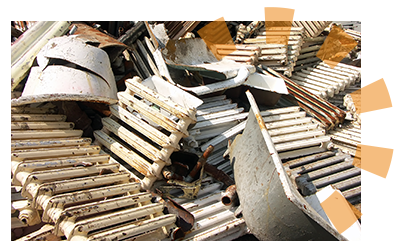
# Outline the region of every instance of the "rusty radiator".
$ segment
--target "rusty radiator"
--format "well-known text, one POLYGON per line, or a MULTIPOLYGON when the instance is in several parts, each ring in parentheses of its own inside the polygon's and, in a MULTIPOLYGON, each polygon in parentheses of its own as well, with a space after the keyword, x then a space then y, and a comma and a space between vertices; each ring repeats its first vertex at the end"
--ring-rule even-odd
POLYGON ((361 126, 353 122, 352 124, 348 124, 340 126, 328 132, 331 137, 332 145, 333 148, 337 148, 344 152, 349 154, 353 156, 353 158, 356 154, 358 144, 361 144, 361 126))
POLYGON ((296 83, 312 93, 325 99, 332 98, 336 94, 352 86, 361 79, 361 73, 359 68, 341 63, 338 64, 333 70, 330 66, 323 62, 320 62, 316 64, 311 64, 305 65, 298 69, 290 78, 292 80, 296 83))
POLYGON ((49 109, 24 107, 12 108, 11 120, 12 122, 11 139, 12 184, 14 188, 13 196, 19 195, 27 200, 16 197, 12 203, 12 213, 18 211, 18 216, 21 223, 29 226, 41 223, 53 224, 18 240, 36 240, 46 233, 58 237, 57 239, 78 240, 125 240, 140 239, 152 233, 154 239, 162 239, 170 236, 171 230, 175 228, 176 215, 163 213, 163 204, 153 203, 151 194, 147 192, 141 192, 140 183, 134 182, 131 173, 119 164, 110 160, 110 156, 100 152, 100 147, 91 144, 91 138, 81 138, 82 131, 74 129, 74 123, 65 122, 65 115, 49 114, 49 109))
POLYGON ((345 118, 345 112, 339 108, 330 103, 318 96, 305 89, 290 79, 280 74, 272 69, 263 66, 263 69, 258 68, 259 71, 265 74, 274 76, 282 78, 285 82, 289 92, 294 98, 298 105, 303 109, 310 115, 317 119, 327 130, 334 128, 338 124, 343 122, 345 118))
MULTIPOLYGON (((194 106, 183 106, 151 89, 142 83, 139 77, 135 77, 126 81, 127 89, 123 92, 118 92, 119 104, 110 106, 112 117, 107 117, 102 119, 104 129, 93 132, 97 142, 105 147, 136 170, 136 180, 141 182, 144 189, 149 189, 156 180, 162 178, 161 172, 163 167, 171 162, 169 158, 172 153, 180 148, 178 144, 181 138, 189 135, 187 131, 188 126, 196 121, 195 116, 195 110, 194 106)), ((171 87, 176 88, 175 92, 182 92, 182 98, 197 99, 183 91, 167 83, 171 87)), ((146 79, 147 83, 163 82, 162 78, 154 77, 146 79)), ((173 96, 174 92, 169 94, 173 96)))
POLYGON ((345 198, 358 209, 361 210, 361 169, 353 166, 353 158, 348 154, 343 153, 339 151, 326 151, 320 153, 312 154, 304 157, 300 157, 293 160, 288 161, 283 164, 290 178, 303 196, 308 196, 313 194, 325 187, 331 185, 342 192, 345 198))
POLYGON ((279 32, 274 29, 272 30, 268 30, 267 31, 265 27, 258 30, 256 38, 249 38, 244 40, 244 44, 260 46, 261 51, 260 55, 258 59, 259 64, 266 66, 280 72, 285 75, 290 77, 298 59, 299 54, 302 46, 304 42, 304 29, 301 27, 292 27, 290 33, 286 35, 283 35, 279 32), (287 39, 286 43, 282 40, 287 39))
MULTIPOLYGON (((228 145, 228 140, 233 140, 235 136, 243 131, 246 125, 248 112, 243 112, 244 108, 237 108, 238 104, 233 102, 225 96, 217 96, 203 99, 204 103, 198 107, 197 116, 197 124, 189 130, 191 136, 186 139, 188 144, 192 147, 197 147, 202 152, 206 150, 208 146, 213 145, 214 149, 213 153, 208 159, 208 163, 215 166, 229 175, 233 176, 233 170, 228 160, 223 157, 228 145)), ((325 145, 330 141, 330 137, 325 135, 325 131, 317 121, 311 117, 307 117, 305 112, 300 110, 300 106, 294 106, 290 107, 280 108, 266 110, 261 112, 262 117, 278 152, 284 157, 293 156, 293 151, 307 147, 309 151, 319 151, 321 145, 325 145)))
POLYGON ((292 26, 295 27, 303 27, 305 31, 305 33, 304 31, 306 37, 315 37, 321 34, 322 31, 330 25, 331 21, 293 21, 292 26))

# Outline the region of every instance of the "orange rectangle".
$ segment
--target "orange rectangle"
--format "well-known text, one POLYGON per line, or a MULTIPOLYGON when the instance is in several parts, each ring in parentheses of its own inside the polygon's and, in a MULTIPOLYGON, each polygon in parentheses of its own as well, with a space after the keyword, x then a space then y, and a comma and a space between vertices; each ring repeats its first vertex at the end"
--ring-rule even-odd
POLYGON ((282 44, 287 46, 289 39, 291 29, 293 20, 294 13, 294 9, 283 8, 275 7, 265 7, 265 24, 264 24, 266 32, 266 44, 282 44), (276 32, 279 31, 279 36, 281 37, 276 37, 276 32), (270 32, 273 32, 270 37, 268 34, 270 32))

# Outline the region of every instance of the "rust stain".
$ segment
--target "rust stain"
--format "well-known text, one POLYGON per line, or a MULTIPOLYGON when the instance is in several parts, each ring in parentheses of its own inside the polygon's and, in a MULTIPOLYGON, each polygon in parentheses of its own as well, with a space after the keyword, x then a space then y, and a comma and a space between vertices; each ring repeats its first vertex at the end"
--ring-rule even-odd
POLYGON ((262 116, 259 114, 255 114, 257 121, 262 131, 263 130, 267 130, 265 123, 263 120, 262 116))

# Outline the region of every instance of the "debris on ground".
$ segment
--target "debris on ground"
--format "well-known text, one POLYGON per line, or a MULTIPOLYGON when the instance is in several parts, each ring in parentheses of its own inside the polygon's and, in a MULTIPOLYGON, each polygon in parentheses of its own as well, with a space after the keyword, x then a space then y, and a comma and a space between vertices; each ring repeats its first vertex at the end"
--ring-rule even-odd
MULTIPOLYGON (((330 221, 318 199, 324 193, 338 191, 357 215, 361 210, 361 170, 353 164, 361 137, 361 116, 354 107, 357 96, 349 94, 361 88, 361 32, 353 30, 352 24, 327 21, 295 21, 290 24, 288 36, 282 35, 285 27, 278 22, 272 29, 262 21, 218 21, 225 31, 212 30, 219 40, 228 38, 228 42, 212 43, 203 36, 213 21, 91 21, 45 22, 11 21, 11 234, 14 241, 48 241, 181 240, 185 241, 220 240, 350 240, 358 238, 358 232, 341 234, 330 221), (330 33, 339 28, 357 44, 334 68, 319 57, 318 53, 330 33)), ((357 216, 358 229, 362 220, 357 216)))

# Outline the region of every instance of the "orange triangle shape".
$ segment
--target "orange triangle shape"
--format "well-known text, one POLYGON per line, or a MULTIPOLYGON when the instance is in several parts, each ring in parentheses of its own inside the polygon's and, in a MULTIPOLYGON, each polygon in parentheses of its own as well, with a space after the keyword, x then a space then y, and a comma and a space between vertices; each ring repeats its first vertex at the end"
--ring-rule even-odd
POLYGON ((222 16, 220 17, 219 17, 213 21, 225 22, 225 18, 226 17, 222 16))

